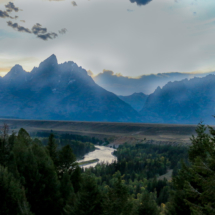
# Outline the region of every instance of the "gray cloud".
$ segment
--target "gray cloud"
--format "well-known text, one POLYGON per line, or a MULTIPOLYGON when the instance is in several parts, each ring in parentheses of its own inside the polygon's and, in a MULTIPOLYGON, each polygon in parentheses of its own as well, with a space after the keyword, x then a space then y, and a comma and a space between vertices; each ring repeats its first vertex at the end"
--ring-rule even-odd
POLYGON ((74 1, 73 1, 70 3, 74 6, 77 6, 77 3, 74 1))
POLYGON ((153 0, 130 0, 131 3, 135 3, 136 1, 137 5, 142 6, 140 5, 145 5, 152 1, 153 0))
POLYGON ((18 12, 20 9, 13 4, 15 3, 10 2, 4 6, 7 8, 7 12, 12 12, 13 11, 18 12))
POLYGON ((32 32, 36 35, 43 34, 47 33, 47 28, 42 28, 42 26, 38 23, 36 24, 32 27, 32 32))
MULTIPOLYGON (((32 27, 32 31, 36 36, 37 34, 37 37, 43 40, 46 40, 56 38, 58 35, 57 34, 53 32, 49 33, 47 33, 47 28, 43 28, 41 24, 38 23, 36 24, 32 27)), ((63 30, 62 28, 61 32, 63 30)))
POLYGON ((9 26, 20 32, 32 33, 29 29, 22 26, 19 26, 18 23, 13 23, 10 21, 7 22, 8 26, 9 26))
MULTIPOLYGON (((7 22, 8 26, 9 26, 15 29, 16 30, 21 32, 32 33, 36 35, 37 35, 37 37, 43 40, 46 40, 55 38, 59 35, 53 32, 49 33, 47 33, 47 28, 42 28, 42 26, 38 23, 36 24, 32 27, 32 31, 27 28, 23 27, 24 26, 19 26, 17 23, 13 23, 10 21, 7 22)), ((20 20, 23 21, 25 20, 20 20)))
POLYGON ((7 12, 5 11, 0 10, 0 17, 3 18, 11 18, 7 12))
POLYGON ((0 17, 2 18, 6 18, 17 19, 18 17, 19 16, 12 17, 7 13, 9 13, 13 11, 13 9, 16 13, 17 12, 20 10, 17 6, 16 8, 15 5, 11 2, 9 2, 9 3, 5 5, 5 6, 7 10, 5 11, 0 10, 0 17))
POLYGON ((43 40, 46 40, 56 38, 58 35, 55 33, 52 32, 50 33, 38 35, 36 36, 39 38, 43 40))
POLYGON ((68 31, 66 30, 68 29, 64 28, 58 31, 60 34, 64 34, 68 31))

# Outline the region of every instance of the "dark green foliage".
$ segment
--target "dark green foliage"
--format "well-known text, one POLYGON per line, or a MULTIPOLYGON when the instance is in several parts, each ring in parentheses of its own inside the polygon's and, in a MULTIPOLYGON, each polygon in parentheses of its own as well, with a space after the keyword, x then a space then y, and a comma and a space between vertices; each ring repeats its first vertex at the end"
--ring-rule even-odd
POLYGON ((72 173, 71 172, 70 179, 73 185, 74 191, 76 193, 79 191, 82 183, 82 179, 83 181, 81 174, 81 168, 78 166, 76 166, 76 167, 72 173))
MULTIPOLYGON (((209 150, 213 147, 214 143, 210 141, 210 135, 206 133, 206 131, 207 127, 203 124, 200 123, 196 129, 197 136, 195 138, 193 135, 191 139, 192 143, 192 144, 189 149, 189 158, 190 162, 194 162, 197 157, 201 158, 204 161, 208 156, 208 150, 209 150)), ((212 127, 211 130, 212 131, 213 131, 212 127)))
POLYGON ((215 176, 215 141, 214 137, 215 131, 214 129, 210 127, 210 135, 206 133, 206 126, 200 123, 196 130, 198 136, 191 138, 192 142, 192 145, 189 150, 189 155, 190 165, 183 164, 181 169, 178 174, 174 179, 173 184, 175 189, 172 194, 172 198, 168 206, 168 214, 179 214, 206 215, 210 215, 214 214, 215 210, 215 184, 214 180, 215 176))
MULTIPOLYGON (((175 165, 179 163, 181 159, 185 158, 187 161, 187 148, 178 146, 179 147, 168 146, 162 145, 140 144, 133 145, 125 144, 118 148, 117 152, 113 153, 117 156, 117 161, 110 164, 106 164, 102 163, 98 164, 95 168, 90 168, 86 171, 92 173, 97 177, 98 183, 105 191, 105 185, 112 186, 111 182, 113 174, 118 171, 124 176, 123 179, 128 187, 129 186, 128 193, 137 199, 137 195, 142 193, 145 189, 149 192, 154 192, 156 189, 157 198, 159 199, 156 200, 159 205, 167 202, 169 195, 169 190, 170 190, 168 181, 166 179, 162 180, 157 180, 156 177, 166 173, 168 169, 175 165), (168 192, 164 194, 165 190, 168 192)), ((181 167, 177 165, 177 168, 181 167)))
POLYGON ((7 170, 0 166, 0 179, 1 199, 0 208, 1 214, 26 214, 30 215, 30 209, 35 215, 44 214, 44 212, 54 215, 63 214, 67 208, 71 209, 74 204, 74 194, 71 176, 68 171, 71 163, 74 167, 75 157, 70 146, 66 146, 59 150, 57 150, 57 145, 55 145, 52 134, 50 137, 50 142, 49 147, 44 147, 38 139, 32 139, 24 129, 21 128, 17 136, 13 133, 11 136, 5 135, 0 139, 1 143, 4 142, 0 155, 2 159, 2 163, 7 166, 7 170), (58 178, 59 169, 57 169, 60 165, 63 167, 60 181, 58 178), (6 150, 10 147, 10 151, 6 150), (56 160, 55 164, 53 160, 56 160))
POLYGON ((86 215, 101 215, 103 210, 103 197, 100 190, 99 190, 95 180, 94 177, 88 175, 84 175, 83 180, 83 182, 79 193, 78 194, 78 198, 77 203, 75 207, 75 213, 73 214, 86 215))
POLYGON ((48 133, 40 133, 39 132, 38 137, 46 137, 41 140, 45 146, 46 144, 50 151, 51 147, 52 149, 52 150, 56 148, 56 141, 60 147, 62 147, 68 145, 72 148, 73 152, 76 156, 77 158, 81 158, 86 154, 89 152, 94 151, 95 149, 94 143, 98 142, 98 139, 93 138, 85 136, 75 135, 66 134, 64 135, 60 135, 56 134, 55 137, 53 134, 49 135, 49 138, 45 138, 48 136, 48 133))
POLYGON ((84 142, 78 141, 67 139, 60 139, 60 142, 61 146, 69 145, 73 150, 74 154, 78 157, 81 158, 86 154, 91 151, 94 151, 95 150, 95 146, 92 143, 88 142, 84 142))
POLYGON ((76 167, 74 166, 77 166, 75 154, 74 156, 72 149, 69 145, 67 145, 63 147, 62 148, 58 153, 58 170, 64 172, 62 173, 66 172, 71 171, 76 167))
POLYGON ((14 140, 13 142, 13 135, 14 135, 13 133, 11 139, 8 134, 9 130, 9 129, 8 125, 4 124, 0 132, 1 133, 0 144, 0 165, 4 166, 4 168, 7 164, 9 157, 11 149, 12 151, 13 144, 14 140))
POLYGON ((153 193, 149 193, 147 191, 143 192, 143 193, 141 197, 140 206, 139 204, 138 214, 141 215, 159 215, 159 211, 158 207, 156 203, 156 195, 153 193))
POLYGON ((25 197, 25 191, 20 184, 7 169, 1 166, 0 167, 0 214, 3 215, 10 215, 14 214, 23 215, 29 215, 31 214, 30 210, 29 205, 25 197))
POLYGON ((122 182, 120 172, 118 172, 113 176, 114 178, 113 187, 108 189, 108 191, 104 204, 105 208, 104 211, 104 215, 127 215, 131 214, 133 204, 132 206, 132 204, 129 193, 127 188, 122 182))
POLYGON ((201 124, 196 128, 197 136, 191 138, 193 144, 189 149, 182 147, 143 144, 131 145, 127 144, 120 146, 115 154, 118 160, 110 164, 100 163, 95 168, 91 168, 84 170, 79 167, 76 162, 76 157, 73 152, 71 145, 78 148, 82 143, 72 140, 55 140, 53 134, 50 135, 48 144, 44 146, 39 139, 32 139, 24 129, 20 129, 18 135, 14 134, 8 136, 7 126, 1 137, 0 159, 1 163, 0 170, 0 214, 35 215, 45 214, 62 215, 135 215, 204 215, 214 215, 215 207, 215 130, 209 126, 210 135, 207 131, 205 126, 201 124), (169 169, 173 169, 173 177, 171 183, 166 179, 158 180, 160 175, 166 174, 169 169), (61 145, 57 146, 56 142, 61 142, 61 145), (185 160, 180 163, 181 159, 185 160))
MULTIPOLYGON (((101 144, 102 142, 102 140, 94 137, 80 135, 74 134, 66 134, 58 135, 60 134, 55 134, 55 138, 63 140, 69 140, 80 141, 86 143, 84 142, 89 142, 95 144, 101 144)), ((50 136, 50 132, 37 132, 36 135, 38 137, 48 137, 50 136)), ((52 134, 52 129, 51 132, 52 134)))
POLYGON ((102 142, 103 141, 99 139, 94 137, 85 136, 74 134, 62 134, 60 138, 64 140, 67 139, 71 140, 85 142, 83 143, 89 142, 95 144, 101 144, 102 142))
MULTIPOLYGON (((159 197, 157 199, 157 204, 160 205, 163 203, 166 203, 167 202, 169 198, 169 194, 170 188, 169 186, 165 186, 160 190, 159 197)), ((160 181, 162 182, 161 179, 160 181)))
POLYGON ((31 138, 27 131, 25 129, 21 128, 18 133, 17 139, 18 139, 23 142, 26 143, 30 143, 31 142, 31 138))
POLYGON ((56 144, 54 139, 54 135, 51 133, 49 137, 48 143, 46 147, 49 155, 54 163, 55 167, 56 166, 58 165, 58 161, 57 148, 57 144, 56 144))
POLYGON ((70 175, 66 172, 67 173, 63 174, 61 181, 60 191, 61 193, 61 197, 63 202, 64 210, 68 212, 69 210, 69 214, 72 210, 73 211, 75 196, 73 186, 70 179, 70 175))
POLYGON ((31 144, 26 144, 27 140, 23 135, 20 142, 19 136, 13 150, 16 160, 17 168, 20 175, 20 181, 23 186, 26 187, 26 196, 31 206, 32 212, 36 214, 42 214, 42 212, 49 210, 53 214, 59 214, 61 205, 60 204, 60 190, 59 192, 60 183, 59 183, 54 165, 51 159, 46 152, 45 148, 40 146, 32 141, 31 144), (23 142, 22 142, 24 138, 26 140, 23 142), (53 206, 53 201, 55 203, 53 206))

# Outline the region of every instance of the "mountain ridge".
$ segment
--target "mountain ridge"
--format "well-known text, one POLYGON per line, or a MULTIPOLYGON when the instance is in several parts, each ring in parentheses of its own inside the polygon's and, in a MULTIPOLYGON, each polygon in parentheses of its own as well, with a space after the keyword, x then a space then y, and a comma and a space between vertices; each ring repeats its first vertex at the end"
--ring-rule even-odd
POLYGON ((60 64, 57 63, 57 59, 55 55, 52 55, 48 58, 40 63, 39 67, 34 67, 32 72, 22 72, 26 78, 9 78, 17 66, 12 68, 6 77, 2 78, 0 89, 1 94, 0 99, 0 115, 5 116, 16 117, 26 119, 74 120, 95 121, 117 121, 121 122, 134 121, 140 121, 139 114, 129 105, 121 100, 114 94, 104 89, 96 84, 91 77, 87 75, 87 71, 80 67, 75 63, 71 61, 60 64))
POLYGON ((158 87, 155 92, 149 95, 142 110, 141 109, 140 113, 148 122, 157 123, 175 123, 196 124, 202 121, 206 123, 214 124, 214 120, 212 116, 215 112, 215 89, 214 85, 215 81, 215 74, 211 74, 203 78, 195 77, 189 80, 185 79, 180 81, 168 82, 162 89, 158 87))

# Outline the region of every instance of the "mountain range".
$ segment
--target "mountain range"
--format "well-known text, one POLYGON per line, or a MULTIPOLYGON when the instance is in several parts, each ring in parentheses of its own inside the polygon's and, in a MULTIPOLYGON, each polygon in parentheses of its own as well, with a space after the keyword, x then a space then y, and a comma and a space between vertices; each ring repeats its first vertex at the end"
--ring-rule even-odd
POLYGON ((215 124, 215 121, 213 116, 215 113, 215 75, 211 75, 201 78, 196 77, 190 80, 186 79, 179 81, 170 82, 163 87, 164 88, 157 87, 154 93, 150 94, 147 99, 144 106, 140 112, 140 113, 146 121, 154 123, 168 123, 191 124, 196 124, 202 121, 209 124, 215 124))
POLYGON ((100 121, 136 122, 141 120, 138 113, 129 105, 120 99, 114 94, 97 85, 82 67, 78 67, 74 62, 70 61, 62 64, 58 64, 56 56, 52 55, 40 64, 38 68, 35 67, 31 72, 25 72, 21 66, 19 65, 14 66, 9 73, 0 79, 0 116, 27 119, 39 119, 62 120, 100 121))
POLYGON ((209 124, 215 124, 212 115, 215 115, 215 75, 211 74, 204 77, 198 77, 177 81, 169 82, 162 87, 158 86, 154 92, 149 95, 141 93, 134 93, 128 96, 118 96, 113 93, 108 91, 97 84, 88 74, 86 70, 71 61, 59 64, 55 55, 52 55, 44 61, 40 63, 39 67, 34 67, 31 72, 27 72, 19 65, 15 65, 8 74, 0 78, 0 118, 7 118, 35 119, 54 120, 100 121, 119 122, 169 123, 186 124, 196 124, 202 121, 209 124))

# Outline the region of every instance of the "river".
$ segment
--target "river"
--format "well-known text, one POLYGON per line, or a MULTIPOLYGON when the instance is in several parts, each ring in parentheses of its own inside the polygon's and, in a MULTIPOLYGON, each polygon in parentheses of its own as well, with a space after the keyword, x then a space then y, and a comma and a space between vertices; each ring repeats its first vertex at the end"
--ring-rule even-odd
POLYGON ((84 156, 84 159, 78 161, 79 163, 82 162, 95 159, 99 159, 99 161, 94 163, 84 165, 83 167, 86 168, 91 167, 95 167, 98 162, 106 162, 111 163, 116 160, 117 160, 116 155, 115 157, 112 153, 116 150, 114 149, 109 147, 101 146, 96 145, 95 147, 98 148, 94 151, 90 152, 84 156))

